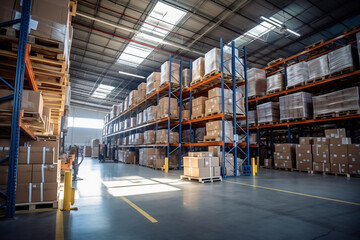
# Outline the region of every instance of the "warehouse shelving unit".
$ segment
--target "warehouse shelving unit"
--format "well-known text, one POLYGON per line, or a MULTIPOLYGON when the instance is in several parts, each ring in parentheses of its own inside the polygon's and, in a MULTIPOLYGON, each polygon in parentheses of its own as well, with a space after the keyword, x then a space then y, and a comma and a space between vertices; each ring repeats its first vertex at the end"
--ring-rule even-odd
MULTIPOLYGON (((238 162, 237 163, 238 153, 238 149, 243 156, 243 162, 241 163, 243 167, 243 175, 251 175, 252 170, 250 163, 250 147, 257 147, 257 145, 250 146, 249 139, 249 131, 247 115, 248 111, 247 84, 247 74, 246 47, 239 49, 235 47, 234 40, 230 46, 223 44, 223 39, 220 40, 221 58, 221 71, 191 86, 180 93, 185 98, 189 97, 190 107, 190 120, 183 121, 181 125, 189 125, 190 135, 190 143, 181 143, 181 147, 190 147, 190 151, 192 151, 194 147, 199 147, 220 146, 222 150, 222 176, 224 177, 237 176, 238 162), (222 113, 195 119, 191 119, 192 113, 192 98, 195 96, 200 96, 204 94, 209 90, 216 87, 221 87, 222 97, 222 106, 221 104, 222 113), (222 120, 222 141, 194 142, 194 136, 193 129, 196 128, 205 126, 206 122, 213 120, 222 120), (245 85, 245 109, 244 116, 237 116, 236 109, 237 109, 236 88, 242 85, 245 85), (231 89, 233 93, 232 99, 234 103, 232 116, 225 114, 224 97, 224 88, 231 89), (231 120, 233 124, 233 130, 234 142, 227 142, 225 134, 225 120, 231 120), (226 156, 230 154, 234 155, 234 162, 229 162, 234 168, 234 175, 226 175, 226 156), (224 80, 225 76, 224 72, 225 68, 225 62, 231 61, 231 69, 226 69, 227 71, 232 73, 231 80, 224 80), (243 69, 244 76, 240 77, 241 81, 236 76, 239 71, 236 67, 236 61, 238 61, 243 69), (224 48, 228 46, 231 50, 231 57, 227 59, 224 58, 224 48), (247 127, 243 128, 238 124, 238 120, 246 120, 247 127), (236 51, 240 52, 243 56, 243 63, 240 59, 236 51), (240 132, 244 136, 243 139, 239 139, 240 132), (244 140, 244 142, 239 142, 239 140, 244 140)), ((190 60, 190 84, 192 81, 192 63, 190 60)), ((182 100, 180 106, 180 111, 182 111, 182 100)))
MULTIPOLYGON (((253 99, 249 99, 249 103, 254 104, 257 106, 258 102, 262 102, 281 96, 306 90, 312 92, 329 91, 333 85, 333 87, 340 86, 345 82, 357 84, 356 82, 360 76, 360 70, 353 69, 352 71, 346 71, 339 74, 326 76, 324 79, 316 81, 310 82, 304 85, 288 89, 286 89, 287 83, 287 78, 286 71, 288 62, 296 60, 298 62, 311 60, 326 54, 345 45, 352 45, 356 43, 356 40, 348 40, 346 38, 357 33, 360 29, 354 29, 342 35, 311 48, 294 55, 262 69, 268 71, 267 77, 276 73, 283 72, 284 78, 285 90, 269 94, 259 97, 253 99), (329 48, 327 50, 309 57, 306 55, 312 52, 325 47, 329 48)), ((279 129, 287 128, 287 139, 288 143, 294 142, 295 136, 294 131, 295 127, 298 136, 305 136, 304 127, 309 126, 310 128, 310 132, 312 132, 312 127, 327 123, 338 123, 342 121, 345 121, 352 125, 352 120, 360 119, 360 114, 354 114, 352 115, 303 120, 291 121, 281 123, 260 125, 248 127, 251 130, 256 130, 258 146, 258 156, 260 156, 260 147, 265 146, 267 150, 267 158, 273 158, 274 135, 273 131, 279 129), (265 138, 265 143, 261 144, 261 138, 265 138)))
POLYGON ((17 23, 20 23, 20 31, 18 47, 15 81, 15 87, 14 87, 1 78, 1 81, 14 91, 14 94, 1 98, 0 101, 5 101, 13 99, 13 107, 11 125, 10 150, 9 157, 1 160, 1 162, 9 161, 7 194, 0 192, 0 197, 6 197, 6 218, 13 218, 15 213, 16 191, 18 157, 19 146, 20 130, 21 129, 31 137, 35 138, 31 131, 26 128, 22 123, 21 118, 21 105, 24 80, 25 68, 31 86, 34 90, 37 89, 34 76, 32 70, 28 57, 26 58, 29 48, 27 46, 31 8, 31 0, 24 0, 22 3, 22 8, 21 19, 17 19, 0 24, 1 27, 10 26, 17 23))
MULTIPOLYGON (((180 65, 179 69, 171 69, 173 61, 174 61, 171 54, 169 57, 169 82, 160 87, 158 90, 150 94, 144 99, 138 103, 134 104, 125 111, 124 111, 114 118, 110 120, 104 125, 103 138, 106 144, 110 142, 110 150, 111 148, 111 142, 118 138, 123 138, 133 133, 143 132, 147 129, 153 128, 157 131, 159 128, 168 130, 168 142, 170 142, 170 131, 178 128, 179 134, 179 142, 181 142, 181 111, 180 114, 180 119, 173 119, 171 116, 171 107, 170 105, 171 97, 175 97, 181 104, 183 97, 179 94, 182 89, 182 69, 183 59, 180 57, 180 65), (168 110, 169 116, 164 118, 159 119, 132 127, 124 129, 119 129, 118 131, 114 131, 115 124, 120 124, 120 122, 132 116, 137 116, 138 113, 150 106, 155 105, 159 105, 160 98, 168 96, 168 110), (175 71, 178 70, 180 75, 179 74, 180 89, 173 86, 171 79, 174 79, 171 73, 175 71)), ((136 145, 132 144, 124 145, 117 145, 116 143, 118 149, 131 148, 133 149, 138 148, 155 148, 157 147, 166 148, 167 158, 170 158, 170 154, 175 151, 180 149, 181 144, 166 144, 160 143, 158 144, 142 144, 136 145)), ((180 152, 179 155, 179 169, 181 169, 181 165, 180 152)), ((114 161, 118 157, 111 156, 114 161)))

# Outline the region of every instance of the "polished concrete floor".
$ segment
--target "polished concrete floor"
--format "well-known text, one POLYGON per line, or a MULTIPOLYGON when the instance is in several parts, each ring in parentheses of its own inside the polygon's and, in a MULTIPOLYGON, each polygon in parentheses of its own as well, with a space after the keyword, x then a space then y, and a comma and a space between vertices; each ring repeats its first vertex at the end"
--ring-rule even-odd
POLYGON ((18 214, 15 220, 0 221, 0 239, 139 239, 300 239, 360 239, 360 179, 337 176, 310 175, 303 173, 261 169, 258 177, 247 177, 229 178, 222 182, 203 184, 179 180, 180 171, 172 171, 168 174, 140 166, 109 163, 100 164, 97 160, 86 159, 81 167, 79 175, 84 180, 76 182, 76 206, 78 211, 64 212, 58 211, 18 214))

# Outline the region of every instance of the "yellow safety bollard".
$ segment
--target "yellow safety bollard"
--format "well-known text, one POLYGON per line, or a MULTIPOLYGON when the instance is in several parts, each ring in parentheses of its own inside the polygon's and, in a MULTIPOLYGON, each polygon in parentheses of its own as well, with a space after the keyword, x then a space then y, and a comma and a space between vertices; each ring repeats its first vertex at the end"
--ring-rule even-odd
POLYGON ((68 171, 66 173, 65 171, 64 188, 64 193, 63 206, 62 211, 77 210, 77 208, 75 207, 71 207, 72 204, 73 206, 75 199, 75 190, 76 189, 72 188, 72 172, 68 171))
POLYGON ((256 172, 255 158, 251 158, 252 173, 252 176, 255 176, 256 172))
POLYGON ((169 167, 168 162, 168 158, 165 158, 165 165, 163 165, 163 171, 164 169, 165 173, 168 173, 169 169, 168 165, 169 167))

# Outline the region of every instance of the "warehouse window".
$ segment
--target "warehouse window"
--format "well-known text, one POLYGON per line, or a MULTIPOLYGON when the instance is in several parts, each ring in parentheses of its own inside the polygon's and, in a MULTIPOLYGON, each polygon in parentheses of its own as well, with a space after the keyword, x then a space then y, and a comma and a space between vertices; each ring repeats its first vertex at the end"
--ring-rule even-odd
MULTIPOLYGON (((172 30, 181 19, 185 16, 186 12, 185 12, 161 2, 157 2, 154 8, 149 15, 139 30, 132 39, 134 40, 151 44, 156 46, 162 42, 164 38, 169 34, 168 30, 172 30)), ((126 65, 136 67, 142 63, 147 56, 151 53, 153 49, 149 47, 144 46, 134 43, 130 42, 126 47, 118 59, 117 63, 126 65)))
POLYGON ((69 117, 68 120, 68 127, 81 128, 101 129, 103 129, 104 123, 105 122, 101 119, 87 118, 69 117))

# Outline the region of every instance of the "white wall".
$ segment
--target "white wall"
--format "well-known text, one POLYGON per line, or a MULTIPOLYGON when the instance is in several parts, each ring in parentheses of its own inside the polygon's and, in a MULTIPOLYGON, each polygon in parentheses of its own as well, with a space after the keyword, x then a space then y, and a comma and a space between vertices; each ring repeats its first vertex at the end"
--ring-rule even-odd
MULTIPOLYGON (((92 139, 96 138, 101 139, 102 135, 102 129, 81 128, 77 127, 76 128, 72 127, 68 127, 68 132, 66 137, 65 135, 65 146, 67 147, 70 145, 90 145, 92 139)), ((75 107, 70 106, 69 115, 67 116, 71 117, 88 118, 100 119, 103 120, 106 113, 104 112, 99 112, 94 110, 86 109, 75 107)))

